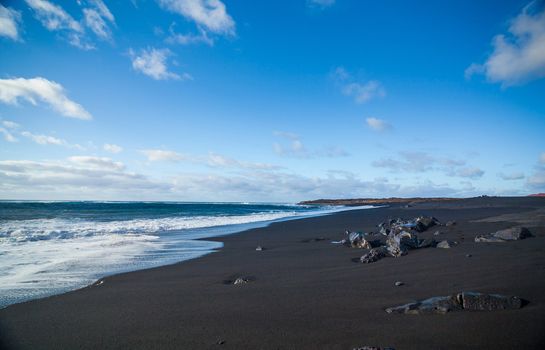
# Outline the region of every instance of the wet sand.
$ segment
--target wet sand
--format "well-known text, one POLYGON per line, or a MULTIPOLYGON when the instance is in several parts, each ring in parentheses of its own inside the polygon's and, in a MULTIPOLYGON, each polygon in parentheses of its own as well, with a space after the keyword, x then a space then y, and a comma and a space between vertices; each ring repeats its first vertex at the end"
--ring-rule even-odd
POLYGON ((65 294, 11 306, 0 311, 0 347, 4 349, 348 349, 368 345, 406 349, 545 349, 545 198, 478 198, 443 203, 420 203, 410 208, 396 207, 348 211, 326 216, 282 222, 216 239, 226 244, 222 250, 201 258, 168 266, 122 274, 105 278, 104 283, 65 294), (418 237, 432 238, 436 229, 444 233, 434 238, 458 241, 458 245, 450 249, 427 248, 411 251, 402 258, 385 258, 375 263, 363 265, 351 261, 363 255, 364 251, 331 244, 331 240, 341 239, 345 229, 375 231, 378 223, 393 217, 413 218, 419 215, 433 215, 442 222, 456 220, 455 226, 432 228, 418 237), (385 308, 419 299, 455 293, 461 291, 474 291, 518 296, 530 302, 521 309, 490 312, 455 312, 442 315, 414 315, 386 314, 385 308), (504 243, 474 243, 474 236, 513 226, 520 223, 529 228, 534 238, 504 243), (232 285, 224 283, 237 277, 247 277, 253 281, 242 285, 232 285), (265 246, 265 251, 254 251, 257 245, 265 246), (404 281, 404 286, 394 286, 395 281, 404 281))

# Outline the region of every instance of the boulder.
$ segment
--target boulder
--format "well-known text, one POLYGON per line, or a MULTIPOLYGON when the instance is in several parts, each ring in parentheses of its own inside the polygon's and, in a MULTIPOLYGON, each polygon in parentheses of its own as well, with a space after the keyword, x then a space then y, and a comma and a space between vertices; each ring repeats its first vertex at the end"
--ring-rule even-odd
POLYGON ((475 240, 475 242, 496 243, 501 242, 506 242, 506 241, 500 238, 494 237, 491 235, 477 235, 474 240, 475 240))
POLYGON ((453 245, 454 247, 454 243, 447 240, 444 240, 437 243, 436 248, 440 248, 447 249, 452 247, 453 245))
POLYGON ((493 235, 491 236, 505 240, 517 240, 524 239, 530 237, 531 237, 531 235, 528 229, 523 227, 512 227, 512 228, 501 230, 491 234, 493 235))
POLYGON ((434 297, 427 299, 394 307, 388 308, 385 311, 388 313, 417 314, 432 314, 436 313, 443 314, 452 311, 462 310, 462 306, 461 301, 456 298, 456 295, 452 296, 434 297))
POLYGON ((416 219, 416 223, 415 228, 418 232, 423 232, 430 228, 431 227, 436 225, 440 223, 439 222, 436 218, 432 217, 428 217, 422 216, 416 219))
POLYGON ((485 311, 490 311, 510 309, 518 309, 522 307, 522 300, 515 296, 506 296, 495 294, 487 294, 472 292, 461 292, 462 305, 464 310, 485 311))
POLYGON ((360 260, 361 263, 372 263, 377 261, 381 259, 386 256, 386 249, 383 247, 377 247, 379 248, 374 248, 372 249, 366 254, 361 257, 360 260))
POLYGON ((496 294, 487 294, 475 292, 462 292, 460 293, 447 296, 434 297, 420 301, 415 302, 388 308, 384 311, 388 313, 417 314, 443 314, 454 311, 489 311, 513 309, 518 309, 522 307, 522 300, 515 296, 507 296, 496 294))

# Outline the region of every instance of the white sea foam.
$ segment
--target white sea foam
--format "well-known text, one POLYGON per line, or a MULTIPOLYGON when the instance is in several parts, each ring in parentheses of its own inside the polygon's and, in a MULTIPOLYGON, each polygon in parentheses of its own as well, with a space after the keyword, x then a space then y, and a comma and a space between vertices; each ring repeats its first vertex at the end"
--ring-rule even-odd
POLYGON ((78 219, 43 219, 0 221, 0 243, 7 242, 19 242, 58 239, 68 239, 113 234, 155 234, 166 231, 195 229, 200 228, 242 224, 265 221, 269 221, 301 214, 296 212, 277 212, 275 213, 260 213, 236 216, 208 216, 176 217, 152 219, 138 219, 114 221, 90 221, 78 219))

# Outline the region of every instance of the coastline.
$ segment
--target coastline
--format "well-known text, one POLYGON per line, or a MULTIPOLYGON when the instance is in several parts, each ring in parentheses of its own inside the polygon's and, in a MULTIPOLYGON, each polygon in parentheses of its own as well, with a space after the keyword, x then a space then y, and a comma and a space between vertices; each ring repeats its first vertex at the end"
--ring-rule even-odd
POLYGON ((515 346, 538 348, 545 343, 545 339, 538 329, 545 321, 545 227, 533 228, 534 238, 500 245, 475 245, 473 236, 506 227, 510 222, 475 222, 475 220, 507 214, 515 215, 544 207, 545 200, 520 198, 483 198, 442 203, 421 203, 409 208, 397 207, 342 211, 329 215, 284 221, 224 236, 205 239, 224 243, 224 247, 216 253, 170 265, 109 276, 102 283, 64 294, 10 306, 0 311, 1 348, 182 348, 327 348, 350 349, 362 345, 389 346, 399 349, 440 348, 448 349, 473 348, 507 349, 515 346), (333 245, 329 241, 341 238, 345 229, 370 231, 378 223, 390 217, 412 217, 423 214, 436 216, 440 221, 456 220, 459 224, 446 230, 442 238, 459 240, 461 244, 448 250, 430 248, 418 250, 401 259, 386 259, 370 265, 355 264, 350 260, 361 255, 361 251, 333 245), (469 289, 490 293, 517 295, 531 302, 520 310, 489 313, 465 313, 419 316, 386 314, 383 308, 415 300, 469 289), (252 277, 254 281, 241 287, 223 283, 237 276, 252 277), (394 287, 395 280, 403 280, 406 286, 394 287), (263 252, 254 251, 257 244, 266 247, 263 252), (63 324, 71 324, 70 332, 63 332, 63 324), (471 251, 472 258, 465 257, 471 251))
MULTIPOLYGON (((147 237, 158 244, 154 246, 148 246, 141 250, 110 251, 110 255, 118 255, 123 256, 124 260, 108 264, 104 263, 96 263, 85 270, 81 269, 70 275, 63 274, 53 266, 46 268, 40 264, 35 264, 40 269, 45 269, 48 274, 44 274, 43 270, 32 277, 25 273, 24 278, 32 282, 29 286, 35 288, 28 290, 25 285, 26 281, 22 281, 20 288, 4 289, 0 278, 0 309, 16 304, 62 294, 84 288, 92 285, 104 278, 118 274, 174 264, 204 256, 215 252, 222 248, 222 242, 207 240, 256 228, 264 227, 272 223, 331 214, 336 212, 360 209, 367 209, 373 206, 323 206, 301 205, 310 210, 301 212, 290 211, 274 213, 257 213, 258 217, 229 216, 225 218, 234 220, 224 220, 223 225, 215 219, 222 220, 222 216, 195 217, 196 228, 174 229, 154 232, 147 237), (45 281, 49 278, 53 280, 50 285, 36 284, 38 278, 45 281), (203 219, 208 219, 210 224, 216 225, 198 227, 203 219), (157 249, 166 253, 156 253, 157 249), (58 278, 61 282, 56 284, 58 278)), ((76 242, 62 239, 57 241, 71 247, 77 251, 96 250, 100 243, 91 242, 94 246, 77 246, 87 242, 76 242)), ((101 204, 140 204, 137 202, 104 202, 88 201, 84 203, 101 204)), ((81 227, 89 228, 89 222, 80 222, 75 226, 67 228, 82 232, 81 227)), ((289 208, 296 206, 295 204, 273 203, 255 203, 259 205, 272 205, 289 208)), ((237 203, 181 203, 186 204, 206 205, 229 204, 237 205, 237 203)), ((72 260, 71 269, 76 269, 79 262, 76 255, 72 260)), ((58 247, 46 247, 47 251, 57 251, 65 249, 62 245, 58 247)), ((85 256, 80 259, 83 264, 88 260, 100 260, 93 257, 85 256)), ((120 236, 115 238, 118 246, 124 238, 120 236)), ((42 243, 57 242, 46 239, 40 242, 40 248, 42 243)), ((66 262, 71 260, 64 254, 61 259, 66 262)), ((58 201, 57 204, 76 203, 82 202, 73 202, 58 201)), ((18 261, 22 266, 29 266, 28 262, 18 261)), ((47 257, 55 261, 56 256, 52 255, 47 257)), ((43 202, 29 201, 28 203, 33 204, 43 202)), ((126 224, 126 230, 131 230, 130 225, 126 224)), ((7 257, 16 258, 8 253, 7 257)), ((103 249, 112 248, 103 245, 103 249)), ((252 205, 246 202, 241 205, 252 205)), ((131 235, 125 238, 130 241, 131 235)), ((6 283, 14 283, 8 279, 6 283)), ((119 223, 132 222, 128 220, 119 223)), ((102 244, 110 243, 105 240, 102 244)), ((158 221, 162 219, 150 219, 158 221)), ((56 230, 67 230, 66 228, 56 230)), ((102 227, 107 229, 111 227, 102 227)))

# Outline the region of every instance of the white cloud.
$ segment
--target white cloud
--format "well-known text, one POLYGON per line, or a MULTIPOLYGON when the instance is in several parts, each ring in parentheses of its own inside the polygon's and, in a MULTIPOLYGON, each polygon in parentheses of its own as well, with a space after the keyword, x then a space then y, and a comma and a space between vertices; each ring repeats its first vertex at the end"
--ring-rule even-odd
POLYGON ((83 9, 84 19, 86 26, 92 30, 100 39, 111 41, 111 30, 108 25, 106 21, 108 21, 113 24, 115 24, 115 19, 113 15, 105 4, 102 0, 92 0, 93 8, 87 8, 83 9))
POLYGON ((540 155, 540 156, 536 165, 534 173, 528 177, 527 182, 527 187, 533 190, 545 191, 545 152, 540 155))
POLYGON ((85 148, 78 144, 69 144, 66 140, 58 138, 53 136, 40 134, 34 134, 28 131, 22 131, 20 134, 38 144, 43 145, 53 145, 60 146, 82 150, 85 148))
POLYGON ((150 162, 168 161, 169 162, 187 162, 204 165, 215 168, 232 168, 243 169, 266 170, 271 170, 280 169, 281 167, 265 163, 242 161, 212 152, 205 156, 199 156, 182 154, 174 151, 157 149, 148 149, 140 151, 140 152, 145 155, 150 162))
POLYGON ((194 21, 197 25, 199 27, 216 34, 229 35, 235 35, 235 22, 227 12, 225 4, 219 0, 157 0, 162 7, 172 12, 179 14, 188 19, 194 21))
POLYGON ((63 29, 68 29, 77 32, 82 33, 83 29, 80 24, 61 7, 46 0, 25 0, 29 7, 34 11, 37 18, 48 30, 53 31, 63 29))
POLYGON ((247 169, 262 170, 271 170, 280 169, 281 167, 265 163, 253 162, 242 161, 238 160, 225 156, 213 153, 210 153, 206 158, 202 159, 199 157, 194 160, 197 162, 202 162, 212 167, 233 168, 247 169))
POLYGON ((20 35, 19 24, 21 21, 21 16, 20 12, 4 6, 0 4, 0 35, 11 39, 17 41, 21 41, 20 35))
POLYGON ((32 133, 27 131, 22 131, 21 135, 30 139, 36 143, 43 145, 56 145, 63 146, 67 145, 67 141, 52 136, 35 134, 32 133))
POLYGON ((16 129, 20 127, 20 125, 19 124, 12 121, 4 120, 3 119, 2 124, 3 126, 8 129, 16 129))
POLYGON ((376 131, 384 131, 389 130, 393 127, 389 123, 383 120, 377 118, 371 117, 365 119, 368 126, 372 129, 376 131))
POLYGON ((126 171, 124 165, 106 158, 82 157, 72 157, 66 160, 56 161, 0 160, 0 193, 2 198, 53 199, 77 198, 82 199, 104 199, 137 198, 143 195, 148 191, 153 194, 168 195, 171 188, 169 184, 162 182, 155 182, 142 175, 126 171))
POLYGON ((307 149, 297 134, 286 132, 274 132, 274 135, 285 140, 284 142, 275 142, 273 145, 273 149, 276 154, 286 157, 301 158, 318 158, 323 157, 328 158, 332 158, 348 156, 350 154, 338 146, 329 146, 321 149, 313 150, 307 149))
POLYGON ((484 175, 484 171, 481 169, 477 167, 465 167, 467 168, 462 168, 457 170, 455 174, 456 174, 456 176, 462 177, 473 178, 473 179, 482 177, 484 175))
POLYGON ((182 34, 176 33, 174 29, 176 23, 173 23, 169 28, 170 35, 166 40, 167 43, 174 44, 178 44, 185 45, 203 43, 213 47, 214 43, 214 40, 208 36, 205 30, 201 29, 199 30, 199 34, 194 34, 190 33, 186 34, 182 34))
POLYGON ((335 4, 335 0, 307 0, 307 4, 310 6, 316 6, 324 8, 327 7, 331 6, 335 4))
POLYGON ((341 86, 341 91, 344 95, 352 97, 356 103, 361 104, 368 102, 375 98, 384 97, 386 93, 384 88, 380 82, 376 80, 362 81, 357 81, 342 67, 337 67, 333 73, 333 77, 337 83, 341 86))
POLYGON ((60 6, 49 1, 45 0, 25 0, 27 4, 34 12, 36 18, 41 22, 44 27, 50 31, 60 32, 66 36, 66 40, 72 45, 81 49, 86 50, 94 49, 93 45, 86 42, 84 37, 85 33, 84 27, 69 14, 60 6))
POLYGON ((10 142, 17 142, 18 140, 8 129, 1 127, 0 128, 0 132, 3 136, 5 141, 10 142))
POLYGON ((499 173, 498 175, 501 179, 506 180, 517 180, 524 179, 525 177, 525 175, 521 172, 516 172, 507 174, 503 173, 499 173))
POLYGON ((116 162, 111 159, 106 157, 84 156, 73 156, 68 158, 69 161, 75 164, 82 166, 98 169, 111 169, 121 171, 125 169, 125 165, 120 162, 116 162))
POLYGON ((132 68, 156 80, 166 80, 170 79, 179 80, 190 80, 193 78, 188 74, 184 72, 181 76, 168 70, 167 63, 168 57, 172 55, 171 51, 167 49, 160 49, 150 48, 141 50, 139 55, 132 50, 128 51, 132 61, 132 68))
POLYGON ((64 88, 59 83, 39 77, 28 79, 23 78, 5 79, 0 79, 0 102, 11 104, 17 104, 19 99, 25 100, 36 106, 38 100, 46 104, 64 116, 80 119, 88 120, 92 119, 91 114, 84 109, 81 105, 71 100, 66 96, 64 88))
POLYGON ((484 64, 471 64, 465 71, 466 79, 475 74, 484 74, 490 82, 500 83, 504 86, 514 85, 545 77, 545 10, 540 2, 531 2, 518 16, 511 20, 507 34, 496 35, 493 40, 493 51, 487 59, 484 64))
POLYGON ((108 152, 116 154, 122 152, 123 150, 124 149, 120 146, 115 144, 104 144, 103 147, 104 150, 108 152))
POLYGON ((175 162, 187 160, 189 159, 189 157, 173 151, 156 149, 147 149, 145 150, 141 150, 140 152, 145 155, 150 162, 161 161, 168 161, 175 162))
POLYGON ((373 167, 386 168, 393 172, 409 172, 420 173, 432 171, 442 172, 449 176, 473 178, 481 177, 485 172, 477 167, 466 167, 466 162, 462 160, 444 157, 436 157, 424 152, 403 151, 398 153, 398 157, 394 158, 385 158, 372 162, 373 167))

